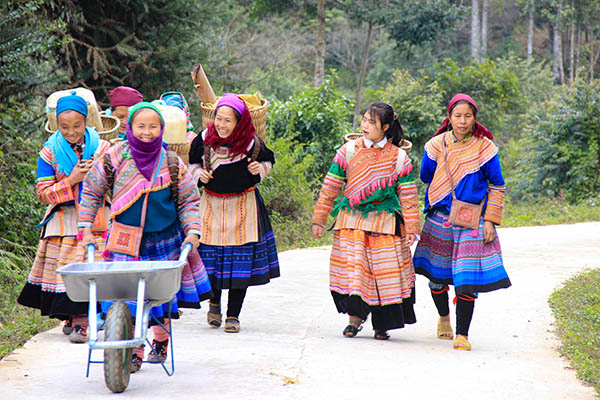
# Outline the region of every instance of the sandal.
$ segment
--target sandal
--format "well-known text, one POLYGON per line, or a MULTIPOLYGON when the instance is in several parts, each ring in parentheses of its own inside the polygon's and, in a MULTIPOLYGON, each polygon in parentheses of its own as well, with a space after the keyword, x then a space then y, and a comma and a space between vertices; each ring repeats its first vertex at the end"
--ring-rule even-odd
POLYGON ((471 345, 469 342, 467 337, 462 335, 457 335, 453 345, 453 348, 457 350, 463 350, 470 351, 471 349, 471 345))
POLYGON ((235 317, 227 317, 226 319, 224 331, 228 333, 237 333, 241 330, 239 319, 235 317))
POLYGON ((375 339, 380 340, 386 340, 390 339, 390 335, 386 332, 388 331, 379 330, 375 330, 374 337, 375 339))
POLYGON ((349 316, 349 323, 343 332, 343 335, 347 337, 354 337, 363 329, 362 325, 364 321, 358 317, 349 316))
POLYGON ((215 304, 211 302, 209 302, 209 310, 207 314, 207 321, 209 325, 213 328, 218 328, 221 326, 222 320, 222 316, 221 311, 220 304, 215 304))
POLYGON ((438 320, 437 331, 437 336, 439 339, 452 340, 454 337, 454 335, 450 321, 451 320, 444 320, 440 316, 438 320))

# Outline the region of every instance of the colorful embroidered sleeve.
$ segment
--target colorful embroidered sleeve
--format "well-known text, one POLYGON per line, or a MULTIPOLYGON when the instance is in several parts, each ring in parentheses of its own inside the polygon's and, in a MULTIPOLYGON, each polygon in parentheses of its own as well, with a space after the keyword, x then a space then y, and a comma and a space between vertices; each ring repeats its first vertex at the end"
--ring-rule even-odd
POLYGON ((488 199, 484 219, 492 222, 498 225, 501 224, 505 191, 505 182, 502 174, 500 162, 498 155, 497 154, 481 167, 481 171, 488 181, 488 199))
POLYGON ((57 173, 52 166, 53 155, 47 147, 44 147, 40 153, 37 164, 36 187, 37 196, 40 201, 45 204, 60 204, 69 201, 75 200, 75 192, 69 181, 68 176, 56 176, 57 173))
POLYGON ((99 157, 96 161, 93 166, 87 174, 83 182, 83 190, 82 190, 80 207, 78 228, 88 227, 92 227, 98 210, 101 205, 104 196, 108 189, 108 183, 107 181, 103 163, 103 157, 99 157))
POLYGON ((178 184, 179 198, 179 203, 177 206, 179 218, 182 226, 186 234, 193 233, 199 234, 201 231, 201 215, 199 207, 200 197, 199 191, 194 181, 192 172, 185 166, 184 162, 180 158, 179 163, 179 180, 178 184))
POLYGON ((332 164, 324 180, 314 212, 312 222, 314 224, 325 226, 327 218, 331 211, 335 200, 344 183, 346 176, 346 171, 347 163, 346 159, 345 146, 342 146, 337 152, 332 164))
POLYGON ((418 202, 417 188, 412 169, 412 165, 409 157, 405 156, 402 169, 403 173, 398 177, 397 194, 401 206, 401 210, 407 234, 408 233, 412 233, 416 234, 420 233, 420 226, 418 202))

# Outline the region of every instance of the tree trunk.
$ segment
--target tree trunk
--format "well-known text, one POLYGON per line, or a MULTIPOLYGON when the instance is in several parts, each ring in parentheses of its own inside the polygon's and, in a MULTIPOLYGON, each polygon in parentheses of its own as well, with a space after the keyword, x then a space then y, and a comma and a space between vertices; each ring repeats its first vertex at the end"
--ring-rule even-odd
POLYGON ((480 36, 481 31, 480 26, 480 21, 479 0, 472 0, 472 4, 471 33, 471 57, 477 62, 479 62, 480 58, 481 39, 480 36))
POLYGON ((373 22, 370 21, 368 24, 368 32, 363 54, 363 58, 360 72, 358 85, 356 95, 355 107, 354 112, 354 118, 353 127, 355 130, 358 126, 361 99, 362 90, 368 64, 369 52, 373 36, 373 22))
POLYGON ((483 0, 482 7, 481 30, 481 47, 480 62, 486 57, 487 49, 487 34, 488 18, 489 0, 483 0))
MULTIPOLYGON (((574 50, 575 46, 575 17, 573 14, 571 17, 570 37, 569 60, 569 85, 573 85, 572 84, 574 80, 575 60, 575 54, 574 50)), ((573 0, 572 5, 573 7, 573 0)))
POLYGON ((315 62, 314 85, 315 87, 319 87, 323 84, 325 71, 326 40, 325 29, 325 0, 318 0, 317 13, 317 30, 316 53, 315 62))
POLYGON ((578 23, 577 30, 577 41, 576 45, 577 51, 576 49, 575 66, 575 80, 579 79, 578 78, 578 72, 580 63, 580 59, 581 39, 581 30, 579 25, 578 23))
POLYGON ((562 59, 562 45, 561 36, 558 28, 554 25, 553 34, 553 75, 556 83, 564 84, 563 57, 562 59))
POLYGON ((528 32, 527 51, 527 57, 528 61, 531 61, 533 56, 533 47, 534 25, 534 16, 535 4, 535 0, 530 0, 529 7, 529 28, 528 32))

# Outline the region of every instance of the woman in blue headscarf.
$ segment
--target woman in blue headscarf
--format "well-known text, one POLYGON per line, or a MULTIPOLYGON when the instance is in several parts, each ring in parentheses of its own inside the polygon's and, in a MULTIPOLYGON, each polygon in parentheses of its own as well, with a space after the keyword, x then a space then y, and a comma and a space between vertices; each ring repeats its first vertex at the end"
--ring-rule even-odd
MULTIPOLYGON (((38 198, 41 202, 48 205, 44 218, 38 226, 42 228, 40 241, 34 263, 26 283, 17 300, 21 305, 39 309, 41 314, 66 321, 62 331, 68 335, 71 342, 81 343, 87 340, 87 303, 74 303, 67 297, 65 287, 60 275, 56 273, 56 269, 71 263, 84 261, 84 250, 77 242, 77 226, 78 214, 77 210, 81 197, 82 182, 95 161, 110 147, 109 143, 100 139, 95 129, 85 125, 89 106, 83 98, 74 94, 58 99, 56 112, 59 129, 49 137, 39 154, 37 165, 36 189, 38 198)), ((94 232, 97 248, 97 257, 100 257, 104 249, 107 226, 106 212, 101 212, 95 220, 94 232)))

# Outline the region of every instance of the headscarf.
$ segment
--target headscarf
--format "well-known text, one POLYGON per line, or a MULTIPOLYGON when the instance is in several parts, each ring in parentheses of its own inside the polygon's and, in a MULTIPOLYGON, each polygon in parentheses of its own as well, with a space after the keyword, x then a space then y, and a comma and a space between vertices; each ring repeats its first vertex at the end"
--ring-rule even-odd
POLYGON ((110 107, 114 109, 116 107, 121 106, 125 106, 129 107, 143 101, 143 96, 135 89, 130 87, 124 86, 120 86, 109 91, 110 107))
POLYGON ((184 96, 179 92, 173 91, 163 93, 160 97, 160 100, 163 100, 165 104, 171 106, 175 106, 179 108, 184 111, 186 115, 187 123, 186 130, 189 131, 194 129, 193 125, 191 121, 191 117, 188 104, 184 96))
MULTIPOLYGON (((478 111, 475 101, 469 96, 465 94, 459 93, 454 96, 450 101, 447 108, 449 114, 452 108, 457 102, 462 101, 466 101, 474 108, 475 112, 475 118, 478 111)), ((488 139, 493 140, 493 136, 491 132, 479 122, 475 121, 472 131, 473 136, 480 137, 487 137, 488 139)), ((450 124, 448 116, 437 131, 434 136, 436 136, 442 133, 447 131, 450 124)))
POLYGON ((77 95, 73 93, 73 94, 59 98, 57 102, 56 111, 56 115, 57 119, 62 112, 72 110, 80 113, 86 118, 88 114, 88 106, 86 101, 81 97, 77 95))
MULTIPOLYGON (((58 129, 56 132, 49 137, 45 145, 50 147, 51 151, 54 153, 58 171, 66 175, 71 173, 75 165, 79 162, 79 158, 72 146, 64 137, 58 129)), ((58 100, 56 110, 57 118, 63 112, 71 110, 75 111, 87 118, 88 109, 87 102, 80 96, 74 94, 62 97, 58 100)), ((84 141, 82 159, 89 160, 96 150, 99 144, 99 136, 96 129, 85 126, 84 141)))
POLYGON ((140 102, 130 108, 126 130, 126 136, 131 152, 132 156, 137 168, 148 181, 152 180, 152 175, 155 166, 159 159, 160 153, 162 148, 164 128, 165 124, 163 117, 158 108, 149 102, 140 102), (159 135, 150 142, 143 141, 135 137, 131 127, 132 117, 136 111, 145 108, 155 111, 159 115, 161 122, 161 130, 159 135))
POLYGON ((227 93, 218 101, 215 112, 222 106, 229 106, 239 113, 241 117, 233 131, 228 137, 224 139, 219 136, 213 122, 208 125, 206 137, 204 142, 213 148, 217 148, 221 146, 229 146, 230 154, 234 155, 247 153, 248 148, 255 135, 256 130, 251 120, 251 116, 248 108, 246 104, 240 97, 235 94, 227 93))

